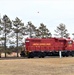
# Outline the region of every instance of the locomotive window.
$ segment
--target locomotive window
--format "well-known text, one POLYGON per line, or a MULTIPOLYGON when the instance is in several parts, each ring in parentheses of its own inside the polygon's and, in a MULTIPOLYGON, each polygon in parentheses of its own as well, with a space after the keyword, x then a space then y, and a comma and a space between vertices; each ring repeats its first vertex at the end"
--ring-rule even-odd
POLYGON ((69 40, 68 44, 72 44, 74 42, 70 41, 69 40))

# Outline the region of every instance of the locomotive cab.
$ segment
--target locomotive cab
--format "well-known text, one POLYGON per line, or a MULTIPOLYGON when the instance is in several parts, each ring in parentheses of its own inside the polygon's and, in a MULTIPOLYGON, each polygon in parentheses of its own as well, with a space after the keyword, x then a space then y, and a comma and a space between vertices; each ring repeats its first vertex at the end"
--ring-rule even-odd
POLYGON ((74 44, 73 40, 67 40, 67 44, 65 50, 66 52, 67 50, 66 54, 69 56, 74 56, 74 44))

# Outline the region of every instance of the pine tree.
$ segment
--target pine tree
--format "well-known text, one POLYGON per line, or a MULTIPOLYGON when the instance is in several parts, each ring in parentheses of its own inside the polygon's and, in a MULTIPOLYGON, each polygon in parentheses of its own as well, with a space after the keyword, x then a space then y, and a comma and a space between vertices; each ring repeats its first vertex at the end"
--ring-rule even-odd
POLYGON ((56 31, 55 29, 56 34, 54 34, 61 37, 61 38, 65 37, 68 38, 69 37, 69 33, 67 33, 66 25, 62 23, 60 25, 59 23, 59 27, 58 25, 56 31))
POLYGON ((22 23, 22 20, 20 20, 17 16, 14 21, 11 22, 13 22, 13 26, 12 29, 14 33, 12 33, 13 34, 13 37, 16 36, 17 56, 18 57, 18 52, 19 52, 18 47, 19 46, 19 41, 23 39, 23 35, 25 35, 25 27, 24 27, 24 23, 22 23), (15 35, 16 34, 16 35, 15 35))
POLYGON ((26 31, 28 35, 29 34, 30 39, 31 38, 35 36, 36 27, 32 24, 33 23, 29 21, 26 27, 26 31))
POLYGON ((42 22, 40 25, 40 26, 37 31, 38 31, 37 33, 37 37, 38 36, 42 38, 47 38, 52 36, 52 34, 50 32, 42 22))
POLYGON ((0 19, 1 23, 0 21, 1 26, 0 30, 3 30, 1 32, 3 35, 1 39, 2 40, 4 40, 5 54, 5 58, 6 56, 6 49, 7 37, 11 31, 12 23, 8 16, 6 15, 5 14, 1 20, 0 19))

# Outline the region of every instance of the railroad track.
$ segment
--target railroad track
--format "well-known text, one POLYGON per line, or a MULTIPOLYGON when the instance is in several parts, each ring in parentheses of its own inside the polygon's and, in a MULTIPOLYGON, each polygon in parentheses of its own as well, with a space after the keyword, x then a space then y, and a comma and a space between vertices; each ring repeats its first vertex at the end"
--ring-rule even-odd
MULTIPOLYGON (((22 57, 1 57, 0 60, 7 60, 18 59, 41 59, 41 58, 36 57, 32 58, 22 57)), ((58 56, 47 56, 44 58, 43 59, 48 58, 61 58, 58 56)), ((64 58, 63 56, 62 58, 64 58)), ((68 57, 67 56, 67 58, 68 58, 68 57)))

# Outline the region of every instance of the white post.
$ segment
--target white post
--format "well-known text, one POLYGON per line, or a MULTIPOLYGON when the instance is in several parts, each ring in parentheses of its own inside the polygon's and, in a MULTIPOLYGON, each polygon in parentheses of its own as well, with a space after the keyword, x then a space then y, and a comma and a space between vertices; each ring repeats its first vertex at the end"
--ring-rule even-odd
POLYGON ((62 52, 60 50, 59 53, 60 59, 62 56, 62 52))

